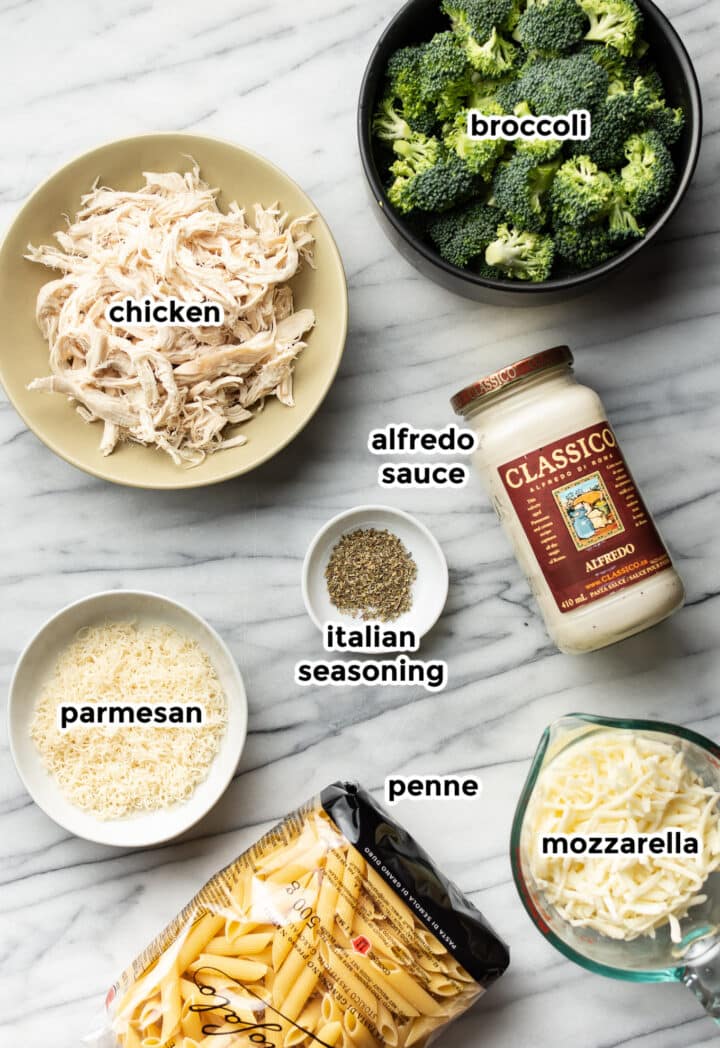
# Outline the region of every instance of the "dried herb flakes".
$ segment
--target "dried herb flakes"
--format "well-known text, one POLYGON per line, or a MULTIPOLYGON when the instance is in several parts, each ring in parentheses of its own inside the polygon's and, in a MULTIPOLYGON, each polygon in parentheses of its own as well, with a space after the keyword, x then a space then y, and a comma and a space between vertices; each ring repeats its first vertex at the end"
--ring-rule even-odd
POLYGON ((333 606, 342 613, 359 616, 364 620, 393 621, 412 608, 412 587, 417 575, 417 565, 401 540, 389 530, 355 529, 343 535, 333 549, 325 573, 329 595, 333 606))

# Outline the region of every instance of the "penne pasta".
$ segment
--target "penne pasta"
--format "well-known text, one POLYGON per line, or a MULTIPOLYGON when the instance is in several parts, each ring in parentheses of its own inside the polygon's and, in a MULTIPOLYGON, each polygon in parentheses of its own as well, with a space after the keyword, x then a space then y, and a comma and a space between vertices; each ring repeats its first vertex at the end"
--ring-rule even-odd
POLYGON ((279 1009, 285 1017, 293 1021, 297 1019, 305 1006, 319 979, 319 972, 310 967, 306 967, 295 981, 289 993, 282 1003, 279 1009))
POLYGON ((333 951, 326 943, 321 943, 318 951, 324 967, 334 983, 347 987, 349 995, 355 1007, 362 1008, 368 1018, 373 1019, 377 1015, 378 1003, 376 996, 353 968, 345 951, 333 951))
POLYGON ((365 877, 366 864, 353 850, 348 856, 338 901, 336 918, 339 925, 348 935, 352 935, 352 928, 355 911, 365 877))
POLYGON ((137 1026, 144 1032, 161 1021, 162 1013, 162 1007, 159 995, 144 1003, 137 1017, 137 1026))
POLYGON ((390 965, 382 967, 371 960, 371 965, 376 971, 379 978, 384 978, 391 987, 400 994, 403 999, 408 1001, 422 1014, 431 1016, 443 1014, 443 1008, 432 997, 428 992, 405 971, 399 968, 390 965))
POLYGON ((293 1048, 297 1045, 310 1044, 313 1040, 313 1032, 318 1028, 318 1023, 322 1022, 321 1011, 321 1001, 315 997, 303 1010, 297 1021, 297 1025, 286 1035, 283 1048, 293 1048))
POLYGON ((416 932, 417 937, 423 944, 426 949, 431 953, 437 955, 445 955, 447 951, 443 945, 426 929, 420 928, 416 932))
POLYGON ((202 1024, 200 1015, 191 1005, 190 1001, 185 1001, 183 1007, 180 1024, 181 1030, 184 1037, 193 1039, 197 1041, 202 1039, 202 1024))
POLYGON ((363 1023, 354 1011, 347 1011, 344 1017, 344 1028, 351 1039, 352 1043, 359 1048, 382 1048, 377 1039, 363 1023))
POLYGON ((341 1023, 336 1021, 326 1024, 318 1031, 317 1038, 320 1042, 332 1048, 342 1042, 343 1034, 343 1028, 341 1023))
POLYGON ((141 1048, 142 1042, 140 1037, 137 1032, 131 1024, 129 1024, 124 1033, 124 1041, 126 1048, 141 1048))
POLYGON ((340 892, 344 875, 344 867, 340 851, 336 850, 329 854, 325 867, 317 905, 317 913, 320 925, 329 930, 334 924, 340 892))
POLYGON ((325 1025, 339 1020, 343 1014, 336 1000, 331 994, 324 993, 321 1003, 321 1017, 325 1025))
POLYGON ((399 1044, 399 1037, 397 1023, 392 1014, 386 1006, 380 1005, 378 1010, 377 1027, 381 1042, 387 1048, 396 1048, 399 1044))
POLYGON ((207 947, 207 953, 222 956, 252 956, 262 954, 267 946, 271 944, 275 936, 275 931, 259 933, 250 933, 231 939, 226 936, 222 936, 211 940, 207 947))
POLYGON ((181 1014, 181 1001, 178 975, 173 971, 166 977, 161 986, 161 1038, 163 1042, 168 1042, 179 1027, 181 1014))
POLYGON ((192 973, 206 968, 212 969, 241 983, 255 983, 264 976, 267 970, 266 966, 256 961, 239 957, 223 957, 210 954, 201 954, 189 969, 192 973))
POLYGON ((425 1045, 432 1034, 437 1028, 431 1019, 426 1017, 422 1017, 415 1020, 410 1029, 405 1044, 406 1048, 421 1048, 425 1045))
POLYGON ((444 997, 450 997, 455 996, 462 991, 462 987, 458 982, 451 979, 449 977, 434 973, 428 981, 427 986, 430 993, 444 997))
POLYGON ((354 954, 348 954, 347 963, 363 980, 366 986, 372 986, 377 996, 378 1000, 385 1004, 390 1010, 405 1018, 414 1017, 422 1013, 413 1005, 384 978, 382 972, 372 961, 369 956, 354 954))
POLYGON ((225 923, 225 919, 221 916, 206 913, 191 930, 180 948, 176 967, 179 972, 183 973, 205 948, 212 938, 216 936, 225 923))
POLYGON ((265 1048, 422 1048, 450 1021, 469 1007, 508 964, 506 951, 473 908, 447 886, 425 855, 375 807, 371 799, 354 788, 337 785, 324 792, 323 798, 288 819, 224 871, 217 875, 118 981, 110 1008, 111 1025, 118 1048, 209 1048, 246 1048, 249 1043, 265 1048), (430 925, 443 931, 443 943, 431 933, 430 925), (363 849, 361 832, 366 821, 368 846, 363 849), (343 835, 340 826, 352 828, 352 841, 343 835), (462 906, 461 919, 456 919, 455 905, 462 906), (402 840, 402 851, 395 851, 395 840, 402 840))

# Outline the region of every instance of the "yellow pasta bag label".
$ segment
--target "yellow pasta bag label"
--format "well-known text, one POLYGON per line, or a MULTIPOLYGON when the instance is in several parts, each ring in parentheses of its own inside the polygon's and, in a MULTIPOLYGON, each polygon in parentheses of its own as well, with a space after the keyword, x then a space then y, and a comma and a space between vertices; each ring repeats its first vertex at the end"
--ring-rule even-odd
POLYGON ((426 1046, 432 1042, 447 1024, 466 1010, 509 965, 508 951, 480 914, 440 872, 409 835, 354 784, 337 783, 288 818, 207 883, 189 904, 125 971, 108 995, 109 1044, 122 1048, 289 1048, 300 1046, 363 1048, 426 1046))

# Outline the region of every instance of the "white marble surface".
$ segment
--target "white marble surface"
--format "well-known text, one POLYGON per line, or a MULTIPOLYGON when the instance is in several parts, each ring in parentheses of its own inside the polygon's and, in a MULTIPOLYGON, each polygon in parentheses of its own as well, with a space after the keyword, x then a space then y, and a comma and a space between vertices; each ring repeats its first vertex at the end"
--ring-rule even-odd
POLYGON ((19 651, 45 618, 68 601, 107 587, 148 587, 188 603, 223 632, 243 670, 250 698, 250 735, 238 775, 217 809, 183 840, 154 850, 120 853, 70 838, 31 804, 14 772, 3 725, 0 790, 2 877, 0 952, 0 1041, 15 1046, 75 1045, 96 1020, 105 990, 125 964, 210 875, 294 805, 335 777, 357 777, 377 793, 388 772, 477 772, 486 786, 470 827, 453 814, 400 805, 396 812, 483 910, 513 949, 511 970, 486 999, 441 1042, 449 1048, 687 1048, 715 1044, 717 1029, 681 987, 628 985, 593 976, 555 954, 530 924, 511 884, 507 847, 512 812, 539 735, 548 721, 570 710, 656 716, 720 736, 718 700, 719 486, 718 237, 718 8, 707 3, 663 0, 696 61, 705 96, 707 123, 702 161, 685 205, 639 269, 580 301, 542 309, 502 310, 467 303, 427 283, 400 259, 370 218, 355 142, 354 116, 358 85, 366 57, 395 5, 378 0, 308 0, 295 6, 276 0, 112 0, 4 0, 0 7, 2 161, 0 165, 0 222, 4 227, 36 184, 64 161, 104 140, 153 129, 199 131, 242 142, 283 166, 313 197, 335 231, 349 276, 352 326, 341 373, 320 415, 282 457, 248 477, 205 492, 155 494, 121 490, 86 477, 46 451, 4 401, 0 407, 0 473, 3 483, 1 666, 5 687, 19 651), (561 340, 577 349, 577 373, 600 391, 688 585, 688 607, 668 624, 604 653, 573 660, 553 651, 477 480, 454 494, 388 493, 384 500, 418 514, 443 544, 451 570, 450 604, 423 653, 449 660, 450 687, 439 697, 412 690, 301 691, 292 683, 295 659, 320 656, 320 637, 303 610, 298 575, 306 546, 320 523, 340 510, 381 497, 375 483, 376 461, 364 450, 368 429, 395 420, 440 427, 450 420, 449 395, 479 373, 561 340))

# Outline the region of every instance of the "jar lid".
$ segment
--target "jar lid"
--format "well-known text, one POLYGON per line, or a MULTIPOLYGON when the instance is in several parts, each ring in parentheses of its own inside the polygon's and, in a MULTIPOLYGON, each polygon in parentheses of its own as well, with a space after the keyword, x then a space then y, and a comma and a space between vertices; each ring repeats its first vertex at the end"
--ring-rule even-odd
POLYGON ((536 373, 563 364, 573 364, 573 356, 569 348, 563 345, 550 348, 522 359, 483 378, 465 387, 452 397, 451 404, 456 414, 463 415, 471 404, 536 373))

